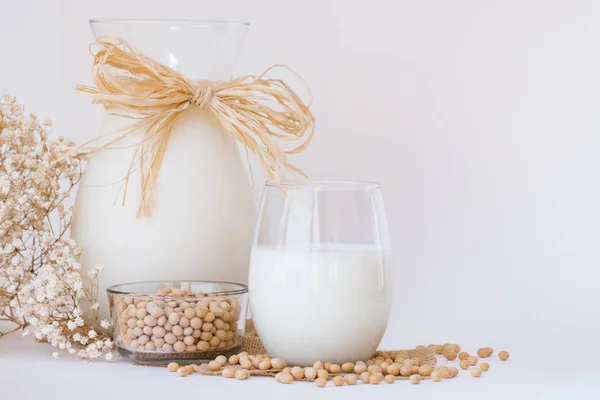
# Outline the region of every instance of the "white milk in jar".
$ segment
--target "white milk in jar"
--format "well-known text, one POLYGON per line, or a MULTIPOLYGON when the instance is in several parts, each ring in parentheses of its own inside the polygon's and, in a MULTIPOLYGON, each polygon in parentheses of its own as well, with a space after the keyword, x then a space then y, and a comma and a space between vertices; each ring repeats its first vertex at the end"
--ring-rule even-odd
MULTIPOLYGON (((110 286, 130 282, 157 280, 213 280, 246 283, 254 222, 255 207, 251 185, 234 137, 209 110, 191 106, 180 114, 170 134, 168 145, 152 195, 152 216, 137 218, 142 192, 142 176, 137 145, 145 138, 146 128, 89 157, 83 179, 79 186, 72 228, 72 238, 85 249, 81 259, 83 277, 99 263, 105 267, 99 279, 98 298, 101 319, 108 318, 109 307, 105 289, 110 286)), ((248 23, 195 21, 95 19, 91 22, 95 36, 117 36, 127 41, 140 52, 192 79, 228 80, 248 30, 248 23)), ((121 110, 106 113, 99 137, 103 138, 94 148, 122 133, 134 121, 121 110)), ((162 131, 154 137, 155 141, 164 136, 162 131)), ((155 146, 156 142, 149 141, 146 148, 155 146)))
POLYGON ((282 358, 290 365, 309 366, 318 360, 339 363, 369 359, 377 348, 386 328, 391 305, 391 292, 387 278, 390 251, 376 246, 345 244, 322 244, 309 246, 279 248, 274 246, 257 246, 252 249, 249 282, 249 292, 252 317, 258 333, 270 356, 282 358))

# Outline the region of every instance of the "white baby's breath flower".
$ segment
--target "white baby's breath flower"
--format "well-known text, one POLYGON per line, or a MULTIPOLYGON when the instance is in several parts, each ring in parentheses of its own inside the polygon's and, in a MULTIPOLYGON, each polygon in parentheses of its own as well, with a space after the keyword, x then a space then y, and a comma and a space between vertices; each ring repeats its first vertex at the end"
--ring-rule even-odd
POLYGON ((111 324, 107 319, 103 319, 100 323, 102 328, 105 329, 106 329, 110 328, 111 324))
POLYGON ((56 359, 58 359, 60 356, 61 355, 59 351, 56 351, 52 353, 53 357, 56 359))
POLYGON ((87 357, 91 360, 99 358, 101 354, 97 347, 93 344, 91 344, 86 347, 86 349, 87 357))
POLYGON ((105 359, 108 361, 112 360, 114 356, 113 357, 113 352, 107 352, 105 356, 105 359))
MULTIPOLYGON (((102 266, 93 266, 89 278, 80 274, 79 258, 83 250, 76 242, 67 237, 74 208, 63 202, 81 178, 81 153, 70 151, 77 145, 67 140, 49 141, 48 124, 34 116, 27 117, 22 106, 11 96, 0 97, 0 188, 0 294, 0 314, 18 327, 24 328, 22 335, 33 334, 37 339, 46 341, 56 348, 62 349, 88 360, 100 357, 100 351, 111 351, 107 348, 108 338, 96 329, 96 322, 105 330, 107 324, 96 321, 87 327, 81 309, 82 304, 88 304, 97 311, 97 293, 87 287, 98 288, 98 275, 102 270, 102 266), (79 327, 90 334, 80 335, 79 327), (85 350, 77 351, 80 345, 86 346, 85 350)), ((58 351, 52 354, 57 357, 58 351)))

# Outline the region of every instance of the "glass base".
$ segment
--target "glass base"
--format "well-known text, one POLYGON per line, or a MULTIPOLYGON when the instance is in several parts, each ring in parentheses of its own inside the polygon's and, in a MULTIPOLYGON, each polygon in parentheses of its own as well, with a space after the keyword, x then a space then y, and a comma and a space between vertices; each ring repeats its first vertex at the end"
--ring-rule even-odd
POLYGON ((117 347, 117 351, 120 356, 140 364, 152 364, 156 365, 167 364, 171 362, 176 362, 181 365, 192 364, 197 364, 214 360, 217 356, 222 355, 227 357, 239 353, 241 349, 241 345, 226 349, 217 349, 209 351, 199 352, 167 352, 145 351, 132 351, 121 347, 117 347))

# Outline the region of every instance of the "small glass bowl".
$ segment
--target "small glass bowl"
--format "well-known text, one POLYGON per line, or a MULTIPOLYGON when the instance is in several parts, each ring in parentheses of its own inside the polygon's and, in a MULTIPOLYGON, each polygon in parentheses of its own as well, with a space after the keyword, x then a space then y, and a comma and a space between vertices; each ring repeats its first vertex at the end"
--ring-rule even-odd
POLYGON ((246 285, 226 282, 204 281, 149 281, 123 284, 112 286, 107 289, 115 345, 121 355, 137 362, 154 363, 167 363, 173 361, 190 362, 214 359, 218 355, 230 355, 238 352, 244 335, 248 301, 248 290, 246 285))

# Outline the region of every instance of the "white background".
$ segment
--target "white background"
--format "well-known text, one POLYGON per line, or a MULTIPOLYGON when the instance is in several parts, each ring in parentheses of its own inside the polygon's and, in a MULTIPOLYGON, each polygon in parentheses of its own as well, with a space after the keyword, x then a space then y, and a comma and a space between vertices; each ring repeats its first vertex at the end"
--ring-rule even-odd
MULTIPOLYGON (((55 132, 81 142, 96 134, 102 110, 74 93, 75 84, 90 82, 91 59, 86 48, 92 39, 87 20, 93 17, 177 18, 251 20, 252 28, 236 70, 238 74, 256 73, 277 62, 291 65, 312 87, 318 132, 308 151, 292 159, 316 179, 378 180, 383 186, 396 260, 396 296, 391 322, 382 347, 395 348, 435 342, 458 342, 475 346, 491 345, 512 351, 516 371, 496 380, 494 388, 517 383, 526 386, 527 366, 542 371, 556 370, 556 357, 569 359, 567 375, 548 372, 545 395, 571 389, 592 399, 600 390, 591 371, 600 372, 590 360, 599 354, 599 296, 594 292, 600 279, 600 248, 597 244, 600 227, 598 172, 600 168, 600 2, 592 0, 430 0, 308 1, 256 0, 252 1, 156 0, 46 0, 18 1, 0 0, 0 92, 13 94, 34 113, 55 120, 55 132), (560 390, 549 389, 564 382, 560 390)), ((480 380, 477 392, 465 384, 464 393, 490 394, 480 380)), ((6 346, 0 343, 0 370, 6 346)), ((22 357, 11 348, 14 361, 22 357)))

